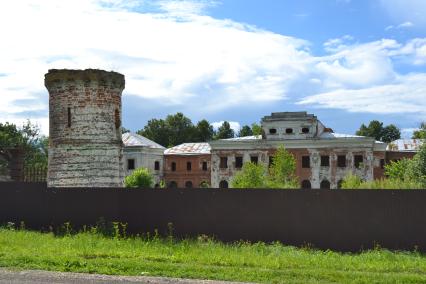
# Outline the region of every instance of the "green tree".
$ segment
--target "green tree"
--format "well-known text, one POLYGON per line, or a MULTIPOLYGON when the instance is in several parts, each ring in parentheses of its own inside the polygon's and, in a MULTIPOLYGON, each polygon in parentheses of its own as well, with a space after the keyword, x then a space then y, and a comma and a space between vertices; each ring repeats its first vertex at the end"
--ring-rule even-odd
POLYGON ((409 179, 417 182, 421 184, 422 187, 426 189, 426 143, 424 143, 420 148, 418 153, 415 154, 412 160, 409 164, 407 170, 406 175, 409 179))
POLYGON ((142 167, 134 170, 131 175, 127 176, 124 181, 125 187, 132 188, 138 188, 136 187, 145 188, 152 188, 154 183, 154 179, 153 176, 147 168, 142 167))
POLYGON ((380 141, 388 143, 395 140, 400 139, 401 135, 400 129, 393 124, 388 125, 384 128, 383 123, 377 120, 372 120, 367 127, 364 123, 361 125, 359 130, 356 131, 356 135, 371 137, 378 141, 380 141))
POLYGON ((262 135, 262 129, 260 125, 256 123, 252 123, 251 128, 254 136, 255 135, 262 135))
POLYGON ((236 188, 263 188, 267 187, 266 170, 265 165, 259 163, 257 164, 250 162, 245 163, 240 171, 236 173, 231 181, 231 187, 236 188))
POLYGON ((179 112, 174 115, 168 115, 165 120, 166 125, 168 129, 169 135, 169 144, 166 146, 175 146, 181 144, 185 142, 189 142, 193 141, 193 137, 195 133, 195 129, 193 124, 191 120, 182 113, 179 112))
POLYGON ((5 124, 0 123, 0 146, 1 166, 3 173, 7 168, 9 163, 12 158, 11 149, 18 148, 24 151, 24 167, 41 166, 47 166, 47 157, 48 153, 47 149, 48 145, 48 138, 44 136, 40 135, 40 130, 38 126, 33 124, 30 120, 27 120, 20 129, 16 125, 5 122, 5 124))
POLYGON ((356 133, 356 135, 371 137, 375 139, 376 140, 380 141, 382 137, 383 127, 383 123, 379 121, 375 120, 371 120, 367 128, 363 123, 360 128, 356 133))
POLYGON ((136 133, 154 141, 159 144, 165 147, 169 146, 169 138, 170 136, 169 129, 166 123, 163 119, 150 119, 147 124, 142 130, 138 130, 136 133))
POLYGON ((196 126, 195 129, 195 133, 194 138, 192 142, 205 142, 210 141, 213 139, 214 131, 213 127, 207 120, 203 119, 204 120, 199 121, 196 126))
POLYGON ((413 134, 412 138, 415 139, 426 139, 426 122, 422 122, 420 126, 420 129, 413 132, 413 134))
POLYGON ((299 187, 298 182, 296 175, 296 160, 294 156, 284 148, 284 146, 280 145, 272 157, 272 163, 269 169, 269 178, 268 176, 269 186, 267 187, 282 188, 295 188, 299 187))
POLYGON ((381 141, 387 143, 394 141, 401 138, 401 134, 400 129, 393 124, 391 124, 383 128, 382 132, 382 136, 380 140, 381 141))
POLYGON ((244 164, 242 168, 234 177, 231 182, 231 186, 237 188, 297 188, 299 187, 295 173, 296 165, 296 161, 293 155, 287 151, 283 146, 279 146, 276 152, 272 157, 273 161, 268 171, 265 165, 261 163, 255 164, 250 162, 244 164))
POLYGON ((238 137, 242 137, 251 136, 253 135, 253 132, 250 126, 246 125, 245 125, 239 130, 238 137))
POLYGON ((234 138, 234 131, 230 126, 229 122, 225 121, 224 121, 220 127, 219 127, 215 138, 217 139, 221 139, 234 138))

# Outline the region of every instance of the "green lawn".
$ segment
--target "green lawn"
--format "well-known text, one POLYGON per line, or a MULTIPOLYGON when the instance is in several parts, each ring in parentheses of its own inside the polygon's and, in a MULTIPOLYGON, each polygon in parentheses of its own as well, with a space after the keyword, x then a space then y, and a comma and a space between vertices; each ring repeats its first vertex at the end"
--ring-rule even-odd
POLYGON ((0 229, 0 267, 11 267, 15 268, 81 272, 108 274, 164 276, 186 278, 227 280, 272 283, 328 283, 332 282, 347 283, 426 283, 426 256, 412 252, 391 252, 384 250, 377 250, 354 254, 348 254, 291 247, 279 244, 247 243, 225 244, 205 239, 176 241, 171 239, 147 238, 113 238, 94 233, 81 233, 58 237, 50 233, 42 233, 20 230, 0 229))

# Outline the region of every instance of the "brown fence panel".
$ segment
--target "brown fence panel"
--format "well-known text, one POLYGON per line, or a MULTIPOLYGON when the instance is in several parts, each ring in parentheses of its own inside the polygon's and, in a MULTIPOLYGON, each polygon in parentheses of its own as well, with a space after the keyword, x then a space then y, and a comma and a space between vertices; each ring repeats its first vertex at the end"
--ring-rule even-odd
POLYGON ((45 183, 0 183, 0 223, 24 221, 29 228, 42 229, 59 226, 69 221, 75 228, 95 224, 101 217, 108 221, 119 221, 128 223, 129 234, 152 232, 157 229, 161 234, 167 234, 170 222, 173 227, 173 232, 176 237, 195 237, 201 234, 213 236, 224 241, 246 240, 253 241, 280 241, 285 244, 301 246, 308 244, 319 248, 346 251, 355 251, 371 248, 377 245, 391 249, 419 250, 426 252, 426 190, 279 190, 257 189, 234 190, 204 189, 125 189, 97 188, 47 189, 45 183))

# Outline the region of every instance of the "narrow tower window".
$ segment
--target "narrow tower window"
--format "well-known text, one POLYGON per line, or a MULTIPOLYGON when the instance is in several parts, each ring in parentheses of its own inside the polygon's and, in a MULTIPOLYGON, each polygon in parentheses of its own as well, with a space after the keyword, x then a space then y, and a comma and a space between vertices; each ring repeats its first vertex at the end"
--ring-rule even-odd
POLYGON ((71 109, 69 106, 67 109, 67 126, 70 127, 71 127, 71 109))
POLYGON ((115 109, 115 126, 117 130, 120 126, 121 124, 120 118, 120 114, 118 109, 115 109))

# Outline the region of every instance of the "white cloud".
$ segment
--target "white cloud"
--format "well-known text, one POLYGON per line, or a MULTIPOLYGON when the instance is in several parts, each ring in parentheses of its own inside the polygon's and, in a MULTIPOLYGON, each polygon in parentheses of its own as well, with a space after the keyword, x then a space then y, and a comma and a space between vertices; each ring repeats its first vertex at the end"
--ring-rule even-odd
MULTIPOLYGON (((234 130, 235 134, 237 134, 241 128, 241 126, 239 122, 233 121, 228 121, 230 125, 230 128, 234 130)), ((216 131, 222 125, 224 121, 217 121, 219 122, 215 122, 211 123, 211 124, 216 131)))
MULTIPOLYGON (((393 113, 423 111, 424 107, 425 73, 402 75, 395 70, 394 60, 403 60, 404 64, 426 65, 426 39, 418 38, 402 43, 387 39, 364 43, 359 43, 349 35, 327 41, 323 47, 328 53, 324 56, 315 57, 309 50, 309 41, 281 35, 229 20, 219 20, 206 15, 205 11, 217 2, 211 1, 161 1, 154 5, 163 12, 143 12, 146 1, 102 0, 77 0, 72 2, 51 0, 37 1, 24 0, 4 3, 0 1, 0 32, 2 36, 2 50, 0 57, 0 120, 15 120, 32 118, 40 122, 45 130, 48 114, 47 95, 42 78, 49 68, 95 68, 118 71, 126 75, 126 87, 124 94, 154 100, 161 105, 176 106, 180 108, 194 109, 203 115, 230 108, 249 106, 267 103, 272 104, 285 99, 300 101, 299 89, 305 97, 300 103, 345 109, 351 111, 393 113), (137 8, 138 12, 132 12, 131 8, 137 8)), ((239 130, 239 124, 232 126, 239 130)))
POLYGON ((404 29, 413 27, 415 25, 411 22, 409 21, 405 21, 407 22, 404 22, 396 26, 392 25, 386 27, 385 30, 385 31, 389 31, 395 29, 404 29))
POLYGON ((408 114, 417 114, 426 118, 426 102, 425 98, 426 90, 426 74, 409 74, 400 76, 392 83, 356 89, 339 89, 306 97, 298 103, 303 105, 307 104, 316 105, 320 107, 344 109, 353 112, 364 112, 386 114, 393 114, 397 113, 408 114))
POLYGON ((14 115, 20 112, 35 108, 47 111, 46 101, 30 104, 19 108, 14 105, 17 100, 30 99, 35 102, 40 95, 46 93, 43 83, 43 75, 51 68, 95 68, 118 71, 126 75, 126 88, 124 93, 157 100, 165 104, 190 105, 205 112, 220 110, 238 104, 273 101, 285 99, 292 81, 307 72, 310 55, 306 51, 307 41, 280 35, 228 20, 219 20, 200 14, 212 1, 160 1, 159 6, 168 13, 138 13, 127 10, 144 3, 136 1, 75 1, 71 2, 47 0, 34 2, 29 0, 0 3, 0 31, 2 35, 2 45, 0 73, 1 116, 14 115))

